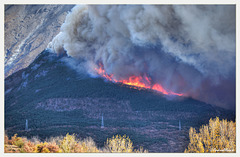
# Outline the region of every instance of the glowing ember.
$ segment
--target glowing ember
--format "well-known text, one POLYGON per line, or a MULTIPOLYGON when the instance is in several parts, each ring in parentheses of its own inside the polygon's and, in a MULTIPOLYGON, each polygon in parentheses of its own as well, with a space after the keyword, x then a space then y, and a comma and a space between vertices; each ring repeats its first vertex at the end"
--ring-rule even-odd
POLYGON ((104 69, 102 64, 101 63, 99 68, 95 68, 95 71, 102 77, 108 80, 113 82, 120 83, 135 87, 143 88, 147 89, 151 89, 162 93, 166 95, 173 95, 184 96, 184 94, 181 94, 170 91, 165 90, 160 84, 156 84, 152 85, 151 80, 151 78, 146 76, 142 77, 143 76, 130 76, 128 79, 124 80, 117 80, 113 78, 113 74, 110 75, 106 73, 104 69))

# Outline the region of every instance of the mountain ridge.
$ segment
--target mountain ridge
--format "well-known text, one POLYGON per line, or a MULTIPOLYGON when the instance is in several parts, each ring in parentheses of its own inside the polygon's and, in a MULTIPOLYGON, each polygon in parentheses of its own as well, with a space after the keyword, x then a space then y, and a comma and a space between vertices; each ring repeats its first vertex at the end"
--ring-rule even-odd
POLYGON ((101 78, 91 78, 84 73, 80 73, 70 67, 64 60, 68 56, 59 56, 44 49, 28 67, 13 74, 5 79, 5 129, 7 133, 11 135, 15 133, 26 136, 38 136, 42 138, 70 133, 75 133, 80 137, 85 137, 90 136, 96 141, 99 146, 103 145, 103 141, 107 138, 115 134, 127 134, 136 143, 136 147, 142 146, 152 152, 183 152, 188 142, 188 129, 191 127, 199 127, 203 124, 207 123, 209 119, 217 116, 231 120, 235 120, 233 111, 227 110, 189 98, 169 100, 161 94, 148 90, 142 90, 131 88, 129 86, 105 81, 101 78), (28 118, 30 131, 26 132, 24 128, 26 119, 28 118), (104 114, 105 128, 101 130, 101 115, 104 114), (181 121, 181 131, 179 131, 179 121, 181 121))
POLYGON ((59 31, 62 24, 67 13, 75 5, 5 5, 4 8, 4 52, 5 78, 13 73, 26 67, 30 64, 39 53, 42 49, 46 48, 48 44, 59 31))

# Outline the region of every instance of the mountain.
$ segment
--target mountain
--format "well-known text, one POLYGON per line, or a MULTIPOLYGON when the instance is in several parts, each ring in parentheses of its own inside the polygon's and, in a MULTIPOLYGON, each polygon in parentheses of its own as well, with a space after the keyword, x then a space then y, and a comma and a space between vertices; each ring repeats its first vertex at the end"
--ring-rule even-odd
POLYGON ((64 21, 67 12, 71 10, 74 5, 5 5, 4 10, 4 49, 5 59, 4 63, 5 67, 5 78, 15 72, 23 68, 27 67, 42 50, 47 47, 48 43, 59 33, 60 27, 64 21))
POLYGON ((188 132, 190 127, 199 127, 203 124, 206 124, 210 118, 217 116, 235 121, 235 112, 224 109, 189 98, 177 98, 171 99, 158 93, 148 90, 130 88, 130 86, 109 82, 101 78, 92 78, 85 73, 78 72, 70 67, 67 61, 72 59, 66 56, 59 56, 44 49, 29 66, 5 78, 5 130, 8 135, 12 135, 16 133, 20 136, 25 136, 29 137, 37 136, 41 139, 49 138, 48 137, 75 133, 82 138, 90 136, 94 139, 99 146, 103 146, 106 139, 117 134, 125 134, 130 137, 136 148, 142 146, 150 152, 183 152, 188 143, 188 132), (25 124, 27 118, 29 130, 25 132, 25 124), (102 114, 104 118, 104 128, 101 128, 102 114), (181 130, 179 130, 179 123, 181 123, 181 130))

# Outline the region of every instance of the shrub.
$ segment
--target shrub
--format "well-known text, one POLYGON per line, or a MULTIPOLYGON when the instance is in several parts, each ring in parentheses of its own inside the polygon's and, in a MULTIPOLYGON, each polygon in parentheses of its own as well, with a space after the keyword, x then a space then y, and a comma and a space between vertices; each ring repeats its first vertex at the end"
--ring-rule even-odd
MULTIPOLYGON (((55 144, 60 145, 61 141, 63 140, 64 136, 60 135, 62 136, 51 137, 46 139, 45 141, 49 143, 57 143, 55 144)), ((38 140, 38 139, 39 138, 35 139, 38 140)))
POLYGON ((79 147, 77 148, 80 149, 76 140, 75 134, 71 135, 67 134, 63 139, 64 140, 60 141, 60 147, 64 153, 74 153, 75 147, 79 147))
POLYGON ((95 143, 91 137, 86 138, 84 141, 80 141, 79 143, 82 149, 81 153, 82 152, 84 152, 95 153, 100 152, 98 148, 97 148, 95 143))
POLYGON ((34 143, 33 143, 29 141, 25 143, 24 144, 24 145, 22 149, 22 152, 29 153, 37 152, 37 148, 34 143))
POLYGON ((51 154, 52 153, 61 153, 62 152, 58 145, 55 143, 48 143, 47 147, 51 154))
POLYGON ((130 139, 128 139, 130 138, 125 136, 127 135, 121 136, 122 135, 118 135, 114 136, 112 138, 108 138, 106 143, 105 144, 106 149, 110 151, 108 152, 117 153, 131 153, 133 150, 133 145, 130 139))
POLYGON ((67 134, 63 139, 64 140, 60 141, 60 147, 64 153, 86 153, 91 152, 91 153, 95 152, 99 152, 99 150, 97 148, 95 142, 91 139, 93 138, 88 138, 83 141, 77 141, 76 138, 75 134, 71 135, 67 134))
POLYGON ((60 150, 58 145, 55 144, 57 143, 49 143, 45 142, 43 143, 37 144, 36 147, 36 152, 39 153, 59 153, 62 151, 60 150))
POLYGON ((17 134, 16 134, 10 138, 12 139, 8 141, 13 145, 17 146, 17 147, 21 148, 25 145, 23 144, 28 140, 26 138, 18 137, 17 138, 17 134))
POLYGON ((4 138, 4 144, 9 144, 9 139, 7 135, 5 133, 4 138))
POLYGON ((47 143, 46 142, 42 143, 41 141, 41 143, 36 145, 37 149, 36 150, 37 153, 50 153, 50 152, 47 147, 47 143))
POLYGON ((15 134, 15 135, 10 138, 12 139, 9 139, 7 135, 5 135, 4 140, 4 152, 7 153, 18 153, 22 152, 21 149, 23 147, 24 143, 23 138, 17 137, 17 134, 15 134))
POLYGON ((4 152, 7 153, 20 153, 20 148, 14 145, 10 145, 6 144, 5 146, 4 144, 4 152))
POLYGON ((136 149, 135 148, 134 153, 148 153, 148 150, 144 150, 143 147, 139 146, 141 147, 138 149, 136 149))
POLYGON ((40 139, 38 138, 40 137, 35 136, 30 139, 28 140, 30 141, 36 145, 37 144, 41 143, 40 139))
POLYGON ((204 125, 199 129, 199 133, 198 134, 194 128, 190 128, 189 133, 190 142, 187 149, 185 149, 184 153, 217 153, 215 152, 222 153, 227 153, 227 152, 231 153, 236 152, 236 123, 231 121, 223 120, 221 122, 217 116, 215 119, 210 119, 209 121, 209 125, 204 125))

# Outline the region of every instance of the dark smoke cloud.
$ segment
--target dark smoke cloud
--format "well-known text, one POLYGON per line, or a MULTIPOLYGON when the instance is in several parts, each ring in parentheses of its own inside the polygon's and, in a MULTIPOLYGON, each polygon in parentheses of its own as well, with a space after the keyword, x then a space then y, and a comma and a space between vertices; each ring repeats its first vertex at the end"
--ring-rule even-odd
POLYGON ((235 72, 236 42, 235 38, 236 30, 235 26, 236 12, 234 5, 144 5, 94 5, 84 6, 80 5, 74 7, 71 12, 67 15, 65 22, 61 27, 61 31, 48 46, 57 53, 66 53, 73 58, 86 60, 85 66, 89 74, 96 75, 94 68, 98 66, 99 62, 103 63, 106 73, 113 74, 116 79, 123 79, 133 75, 139 76, 145 74, 149 75, 154 82, 160 83, 166 88, 178 92, 185 93, 199 100, 218 105, 222 107, 234 109, 235 105, 235 72))

